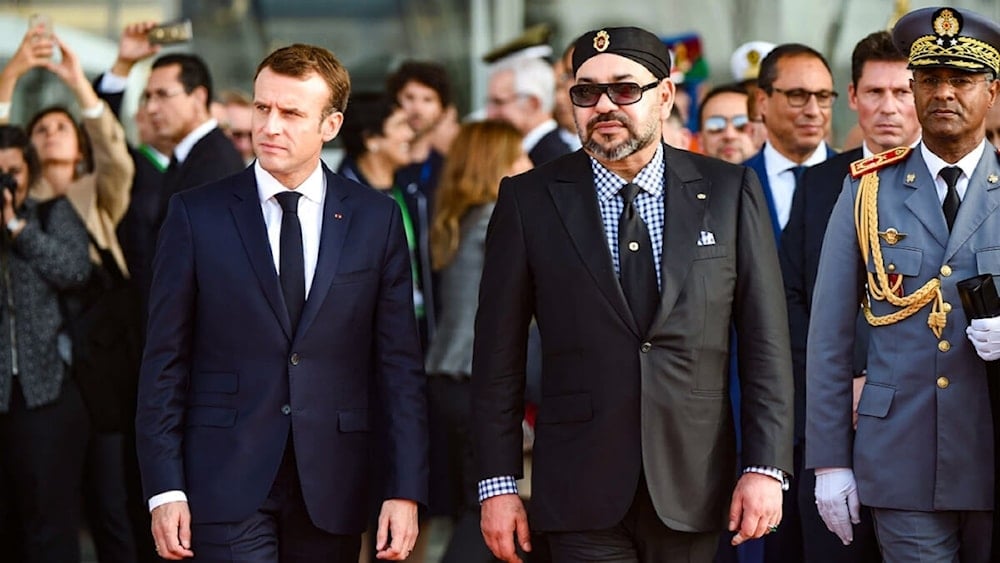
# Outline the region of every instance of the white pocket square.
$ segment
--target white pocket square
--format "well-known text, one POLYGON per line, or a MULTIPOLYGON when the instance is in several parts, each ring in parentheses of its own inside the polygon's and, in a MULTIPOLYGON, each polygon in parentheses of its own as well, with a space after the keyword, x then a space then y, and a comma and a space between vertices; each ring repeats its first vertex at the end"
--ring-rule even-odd
POLYGON ((697 243, 697 246, 708 246, 716 244, 715 238, 713 233, 709 231, 701 231, 700 236, 697 243))

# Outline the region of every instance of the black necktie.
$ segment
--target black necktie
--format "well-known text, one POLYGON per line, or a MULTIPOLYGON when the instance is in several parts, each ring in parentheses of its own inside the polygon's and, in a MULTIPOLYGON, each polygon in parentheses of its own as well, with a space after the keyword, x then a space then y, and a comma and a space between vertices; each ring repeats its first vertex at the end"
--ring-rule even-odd
POLYGON ((653 252, 649 233, 633 202, 640 191, 639 186, 633 183, 627 183, 618 191, 624 201, 624 207, 619 220, 618 235, 621 285, 630 308, 641 332, 645 332, 649 328, 658 305, 659 293, 655 269, 653 252))
POLYGON ((793 167, 789 169, 794 174, 795 184, 796 190, 801 182, 801 179, 807 167, 802 165, 798 165, 793 167))
POLYGON ((279 260, 279 272, 281 284, 293 331, 297 327, 305 301, 305 283, 304 262, 301 225, 297 213, 298 201, 302 194, 292 191, 287 191, 274 195, 282 209, 282 216, 280 233, 279 260))
POLYGON ((942 208, 949 231, 952 229, 961 202, 958 195, 956 187, 957 181, 962 172, 960 168, 956 167, 945 167, 938 173, 945 181, 947 185, 947 192, 943 201, 942 208))

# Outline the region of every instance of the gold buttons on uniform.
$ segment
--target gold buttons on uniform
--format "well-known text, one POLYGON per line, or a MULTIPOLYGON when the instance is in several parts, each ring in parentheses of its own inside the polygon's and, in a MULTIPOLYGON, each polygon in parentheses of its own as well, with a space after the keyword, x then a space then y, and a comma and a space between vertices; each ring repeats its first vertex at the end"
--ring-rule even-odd
POLYGON ((944 265, 940 268, 940 274, 944 277, 949 277, 952 273, 952 269, 948 264, 944 265))
POLYGON ((948 378, 943 376, 939 376, 937 380, 937 386, 941 389, 946 389, 949 385, 950 383, 948 378))
POLYGON ((939 351, 943 352, 947 352, 950 350, 951 346, 949 341, 945 340, 941 340, 940 342, 939 340, 938 347, 939 351))
POLYGON ((896 264, 890 263, 887 267, 888 271, 893 272, 894 272, 896 268, 895 265, 896 264))
POLYGON ((946 313, 947 313, 951 312, 952 308, 951 304, 945 301, 942 305, 942 311, 946 313))

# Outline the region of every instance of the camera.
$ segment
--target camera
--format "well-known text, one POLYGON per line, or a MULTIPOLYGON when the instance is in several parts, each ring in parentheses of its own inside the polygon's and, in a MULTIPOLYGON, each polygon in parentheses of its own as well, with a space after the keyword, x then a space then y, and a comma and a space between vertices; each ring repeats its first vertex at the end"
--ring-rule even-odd
POLYGON ((0 172, 0 189, 7 191, 10 193, 12 204, 15 200, 15 197, 18 185, 17 179, 11 174, 4 172, 0 172))

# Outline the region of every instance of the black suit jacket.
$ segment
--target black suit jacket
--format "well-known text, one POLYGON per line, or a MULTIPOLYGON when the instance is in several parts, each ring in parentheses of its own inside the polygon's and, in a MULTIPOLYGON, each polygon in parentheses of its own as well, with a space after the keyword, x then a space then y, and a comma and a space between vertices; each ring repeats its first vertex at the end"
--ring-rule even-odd
POLYGON ((172 163, 168 168, 163 181, 163 208, 165 212, 167 202, 173 194, 217 180, 243 170, 246 166, 232 142, 220 128, 216 127, 198 141, 181 164, 172 163))
POLYGON ((765 199, 755 175, 748 169, 664 146, 666 167, 664 240, 661 302, 651 328, 639 332, 617 279, 602 224, 590 162, 582 150, 502 182, 487 238, 474 349, 473 376, 475 446, 480 478, 522 474, 521 434, 527 330, 534 314, 541 334, 543 369, 533 462, 532 517, 538 530, 591 530, 619 524, 632 502, 642 469, 659 518, 671 528, 683 531, 712 531, 724 528, 736 472, 735 430, 728 394, 728 353, 732 325, 740 338, 740 372, 743 378, 743 463, 792 470, 792 380, 786 318, 776 251, 765 199))
MULTIPOLYGON (((862 149, 858 148, 835 156, 806 170, 794 195, 789 220, 783 232, 779 252, 787 303, 795 384, 795 436, 797 442, 804 438, 805 406, 805 371, 806 345, 811 305, 823 240, 830 215, 840 194, 851 163, 863 157, 862 149)), ((856 339, 862 345, 855 350, 856 374, 864 365, 868 339, 856 339)), ((859 330, 867 332, 867 323, 860 319, 859 330)))
POLYGON ((149 328, 141 375, 136 431, 143 486, 147 497, 173 489, 187 492, 193 523, 239 522, 250 516, 268 496, 288 440, 293 440, 302 492, 310 517, 319 528, 335 534, 361 534, 367 523, 372 475, 376 465, 388 476, 378 498, 401 498, 427 502, 427 441, 425 383, 413 309, 410 262, 400 211, 393 200, 325 170, 327 182, 319 253, 313 281, 297 328, 291 326, 270 248, 252 169, 173 197, 159 241, 151 297, 149 328))
POLYGON ((531 149, 528 154, 529 158, 536 167, 551 161, 559 157, 570 153, 572 150, 561 138, 557 127, 539 139, 539 140, 531 149))

